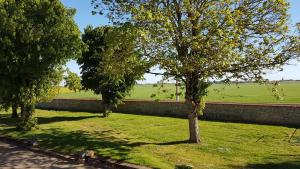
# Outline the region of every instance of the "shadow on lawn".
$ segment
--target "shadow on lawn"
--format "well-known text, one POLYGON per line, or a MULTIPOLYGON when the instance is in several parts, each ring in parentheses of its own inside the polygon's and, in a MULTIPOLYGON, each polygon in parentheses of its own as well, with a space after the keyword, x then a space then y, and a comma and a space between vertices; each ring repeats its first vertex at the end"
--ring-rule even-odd
POLYGON ((3 126, 12 126, 16 124, 17 119, 12 119, 10 114, 1 114, 0 117, 0 127, 3 126))
MULTIPOLYGON (((113 135, 117 134, 110 130, 106 131, 100 131, 89 133, 80 130, 74 131, 64 131, 60 129, 50 129, 42 131, 44 132, 36 134, 26 133, 19 133, 18 137, 22 140, 29 140, 34 139, 39 141, 39 147, 49 150, 68 155, 79 155, 82 151, 87 150, 92 150, 96 152, 96 155, 105 158, 113 158, 122 162, 122 161, 130 159, 129 155, 134 147, 138 147, 149 143, 139 142, 129 142, 126 138, 121 139, 113 135)), ((13 128, 9 128, 1 131, 0 133, 5 135, 15 131, 17 131, 13 128)))
POLYGON ((60 129, 50 129, 48 130, 44 130, 44 132, 39 134, 33 135, 30 137, 39 140, 41 146, 47 149, 49 149, 65 154, 69 154, 78 155, 81 151, 86 150, 92 150, 104 157, 114 157, 121 161, 129 159, 128 155, 134 147, 140 146, 148 143, 136 142, 130 142, 126 139, 121 139, 113 135, 119 134, 111 130, 104 131, 90 132, 83 131, 79 130, 75 131, 64 131, 60 129))
MULTIPOLYGON (((77 121, 92 118, 98 117, 100 118, 102 116, 82 116, 72 117, 60 116, 56 116, 54 117, 37 117, 38 121, 38 124, 46 124, 55 122, 70 121, 77 121)), ((10 115, 7 114, 3 115, 4 114, 0 115, 0 125, 3 124, 9 126, 13 126, 18 119, 12 119, 10 115)))
POLYGON ((236 169, 300 169, 300 154, 296 154, 292 155, 293 154, 290 154, 286 155, 275 155, 276 160, 274 160, 279 162, 259 164, 249 164, 245 166, 231 166, 231 168, 236 169))
MULTIPOLYGON (((184 144, 189 142, 187 141, 179 141, 160 143, 130 142, 128 138, 121 138, 118 136, 122 133, 112 130, 85 131, 84 131, 79 128, 75 128, 70 130, 66 130, 62 128, 52 128, 48 129, 41 129, 40 128, 41 132, 27 133, 18 133, 19 137, 26 139, 37 139, 41 147, 65 154, 71 154, 75 155, 79 153, 84 150, 94 150, 99 156, 99 154, 104 157, 112 157, 116 158, 121 161, 128 159, 130 159, 129 155, 134 148, 140 146, 149 144, 160 145, 167 145, 184 144)), ((77 121, 90 118, 98 117, 100 116, 89 116, 71 117, 56 116, 52 117, 38 117, 39 124, 45 124, 57 122, 70 121, 77 121)), ((15 120, 11 119, 9 115, 5 116, 0 116, 0 125, 4 124, 10 127, 15 125, 15 120)), ((8 128, 1 131, 2 134, 8 134, 15 131, 15 128, 8 128)))
MULTIPOLYGON (((20 132, 18 137, 25 139, 37 139, 41 147, 65 154, 71 154, 75 155, 79 154, 82 150, 94 150, 99 156, 99 154, 104 157, 113 157, 121 161, 129 159, 128 155, 134 147, 142 146, 149 143, 137 142, 129 142, 127 138, 122 138, 118 137, 121 133, 111 130, 85 131, 80 130, 80 128, 75 128, 71 131, 67 131, 62 128, 53 128, 49 129, 39 129, 43 132, 33 133, 26 133, 20 132)), ((45 124, 54 122, 71 121, 81 120, 89 118, 100 117, 98 116, 69 117, 63 117, 58 116, 54 117, 38 117, 39 124, 45 124)), ((11 119, 9 115, 1 115, 0 120, 0 128, 2 124, 11 128, 2 129, 0 133, 5 135, 15 131, 15 119, 11 119)))
POLYGON ((231 167, 234 169, 299 169, 300 167, 300 162, 298 161, 288 161, 286 162, 278 163, 274 163, 258 164, 248 164, 247 166, 237 167, 231 167))
POLYGON ((101 116, 82 116, 72 117, 60 116, 56 116, 54 117, 38 117, 38 124, 46 124, 55 122, 70 121, 76 121, 92 118, 99 117, 101 116))
POLYGON ((174 145, 183 144, 187 144, 192 143, 188 140, 185 140, 181 141, 174 141, 170 142, 158 143, 154 143, 152 144, 159 145, 174 145))

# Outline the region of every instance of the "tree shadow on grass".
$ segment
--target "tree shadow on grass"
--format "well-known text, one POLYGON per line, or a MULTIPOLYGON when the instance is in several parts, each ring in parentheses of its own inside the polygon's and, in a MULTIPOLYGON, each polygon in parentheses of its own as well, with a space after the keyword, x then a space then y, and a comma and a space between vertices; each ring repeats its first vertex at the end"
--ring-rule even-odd
POLYGON ((289 161, 285 162, 279 163, 274 163, 258 164, 249 164, 245 166, 238 167, 234 167, 234 166, 231 168, 236 169, 300 169, 300 162, 298 161, 289 161))
MULTIPOLYGON (((71 131, 67 131, 62 128, 52 128, 50 129, 45 129, 40 132, 34 134, 32 133, 26 133, 20 132, 18 137, 24 139, 37 139, 40 146, 46 149, 52 150, 59 153, 76 155, 85 150, 93 150, 97 153, 104 157, 113 157, 117 159, 122 161, 128 159, 129 157, 128 155, 134 147, 142 146, 149 143, 137 142, 130 142, 128 138, 121 138, 117 136, 122 134, 113 130, 84 131, 75 128, 71 131)), ((63 122, 84 120, 85 119, 98 117, 100 116, 85 116, 75 117, 56 116, 52 117, 38 117, 38 124, 47 124, 57 122, 63 122)), ((14 127, 16 123, 16 119, 11 119, 9 114, 0 116, 0 126, 8 127, 10 128, 2 128, 1 133, 5 135, 17 131, 14 127)))
POLYGON ((78 155, 81 152, 85 150, 91 150, 95 151, 97 155, 104 157, 113 157, 118 160, 123 161, 129 159, 129 155, 133 148, 148 143, 136 142, 129 142, 128 139, 124 138, 121 139, 115 136, 116 134, 114 131, 110 130, 105 131, 89 132, 79 130, 75 131, 64 131, 61 129, 51 129, 47 130, 44 130, 44 132, 39 134, 28 136, 29 137, 37 139, 42 148, 48 149, 64 154, 78 155))
POLYGON ((258 164, 248 164, 245 166, 230 166, 231 168, 236 169, 300 169, 300 154, 289 154, 287 155, 283 154, 280 155, 273 155, 276 157, 272 158, 266 158, 266 160, 273 159, 274 162, 265 163, 261 164, 257 163, 258 164))
POLYGON ((99 117, 101 116, 82 116, 72 117, 60 116, 56 116, 54 117, 38 117, 38 124, 46 124, 55 122, 70 121, 76 121, 92 118, 99 117))
MULTIPOLYGON (((169 145, 184 144, 189 142, 185 140, 183 141, 175 141, 160 143, 133 142, 128 138, 118 137, 121 133, 114 130, 83 131, 79 128, 75 128, 68 131, 63 128, 52 128, 50 129, 41 129, 42 131, 34 134, 28 133, 18 133, 19 137, 23 139, 37 139, 40 146, 46 149, 52 150, 64 154, 71 154, 75 155, 79 154, 82 150, 93 150, 99 155, 103 157, 113 157, 121 161, 125 160, 130 159, 130 155, 129 155, 134 148, 137 147, 149 144, 158 145, 169 145)), ((56 116, 52 117, 38 117, 38 124, 47 124, 56 122, 60 122, 77 121, 85 119, 98 117, 100 116, 83 116, 75 117, 56 116)), ((0 121, 0 125, 5 123, 7 125, 11 126, 15 126, 15 120, 11 119, 9 115, 1 117, 0 121)), ((15 128, 7 128, 1 131, 2 134, 8 134, 15 131, 15 128)))
POLYGON ((184 144, 188 144, 192 143, 188 140, 184 140, 180 141, 175 141, 160 143, 153 143, 156 145, 175 145, 184 144))
POLYGON ((1 114, 0 117, 0 127, 5 126, 11 126, 15 125, 18 119, 14 118, 16 119, 11 118, 11 115, 9 114, 1 114))
MULTIPOLYGON (((102 117, 98 115, 95 115, 91 116, 83 116, 69 117, 63 116, 45 117, 37 117, 38 120, 38 124, 47 124, 51 123, 58 122, 78 121, 91 118, 100 118, 102 117)), ((1 124, 5 125, 9 127, 14 127, 16 124, 17 119, 12 119, 9 114, 4 114, 6 115, 1 114, 3 115, 0 115, 0 126, 1 128, 1 124)), ((134 143, 137 147, 137 144, 141 144, 139 145, 146 144, 165 145, 171 145, 182 144, 186 144, 190 142, 187 140, 183 140, 181 141, 175 141, 159 143, 134 143)), ((108 131, 101 131, 100 135, 104 136, 102 134, 108 131)), ((7 133, 15 130, 11 129, 9 129, 11 130, 4 133, 7 133)), ((97 133, 97 131, 94 132, 97 133)), ((122 133, 117 133, 120 134, 122 133)))
MULTIPOLYGON (((91 118, 100 117, 102 116, 80 116, 72 117, 60 116, 56 116, 54 117, 37 117, 38 121, 38 124, 47 124, 55 122, 70 121, 77 121, 91 118)), ((10 115, 8 114, 2 115, 4 114, 0 115, 0 126, 3 125, 9 126, 10 127, 15 125, 18 119, 12 119, 10 115)))

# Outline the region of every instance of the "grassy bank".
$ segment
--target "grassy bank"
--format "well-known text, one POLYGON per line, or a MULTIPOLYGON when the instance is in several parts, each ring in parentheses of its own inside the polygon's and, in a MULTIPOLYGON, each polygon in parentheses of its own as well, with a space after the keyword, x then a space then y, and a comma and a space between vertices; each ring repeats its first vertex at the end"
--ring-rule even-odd
MULTIPOLYGON (((279 93, 283 96, 283 100, 276 100, 272 93, 272 86, 262 85, 251 83, 243 83, 238 85, 234 85, 214 84, 209 88, 209 92, 206 98, 207 101, 220 102, 240 102, 247 103, 245 102, 254 103, 289 103, 300 104, 300 82, 281 82, 278 87, 279 93)), ((170 98, 170 95, 175 93, 175 85, 168 84, 164 86, 166 93, 165 93, 158 89, 158 87, 153 87, 153 85, 137 85, 132 91, 130 95, 126 99, 141 99, 152 100, 156 99, 167 100, 173 100, 176 98, 170 98), (154 98, 149 97, 153 94, 158 95, 154 98)), ((98 99, 102 97, 95 95, 90 91, 83 91, 75 93, 70 91, 64 88, 61 93, 57 98, 74 98, 81 99, 79 98, 88 99, 98 99)), ((183 99, 183 96, 180 97, 183 99)))
POLYGON ((288 143, 289 134, 293 133, 293 129, 284 127, 248 124, 228 123, 201 121, 200 124, 201 135, 204 142, 200 145, 188 144, 184 141, 188 138, 188 127, 187 120, 183 119, 133 115, 114 113, 108 118, 100 118, 97 114, 81 112, 77 113, 71 112, 37 110, 37 116, 40 124, 38 129, 28 133, 16 132, 11 125, 13 122, 5 112, 0 113, 0 135, 6 134, 16 138, 37 138, 42 147, 66 154, 75 154, 84 149, 91 149, 96 151, 98 155, 107 156, 116 159, 138 164, 165 169, 172 169, 175 165, 184 164, 189 164, 200 169, 230 169, 228 168, 241 169, 245 168, 254 169, 298 169, 300 166, 300 132, 297 132, 294 138, 288 143))

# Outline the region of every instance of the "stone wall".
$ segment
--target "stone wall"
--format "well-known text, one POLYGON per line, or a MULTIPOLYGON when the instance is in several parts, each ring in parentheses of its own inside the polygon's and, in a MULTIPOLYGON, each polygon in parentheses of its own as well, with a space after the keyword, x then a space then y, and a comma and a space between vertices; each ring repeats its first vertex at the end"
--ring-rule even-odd
POLYGON ((208 103, 204 114, 204 118, 208 120, 224 121, 233 122, 245 122, 261 124, 267 124, 282 125, 294 127, 300 127, 300 105, 279 105, 247 104, 225 103, 208 103))
MULTIPOLYGON (((274 105, 252 104, 223 103, 207 103, 204 113, 205 114, 201 117, 207 120, 231 122, 241 122, 262 124, 285 125, 283 126, 300 127, 300 105, 274 105)), ((159 116, 167 116, 172 117, 187 118, 187 112, 191 112, 191 106, 188 105, 182 102, 162 101, 158 102, 153 101, 127 100, 115 110, 115 112, 135 114, 159 116)), ((89 100, 67 99, 55 99, 50 102, 37 104, 37 108, 43 109, 56 110, 76 111, 99 112, 104 112, 104 106, 102 105, 100 100, 89 100)))

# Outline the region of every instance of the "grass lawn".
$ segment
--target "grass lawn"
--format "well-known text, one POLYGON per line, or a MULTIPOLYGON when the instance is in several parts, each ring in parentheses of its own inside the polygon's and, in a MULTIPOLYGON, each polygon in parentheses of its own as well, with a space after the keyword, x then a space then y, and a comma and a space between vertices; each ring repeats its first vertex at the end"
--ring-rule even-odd
POLYGON ((37 116, 40 124, 38 129, 28 133, 16 132, 11 125, 13 121, 8 118, 9 114, 4 112, 0 112, 0 135, 6 134, 16 138, 30 138, 34 137, 38 139, 42 147, 66 154, 70 153, 75 154, 84 149, 91 149, 96 151, 98 155, 107 156, 116 159, 163 169, 172 169, 175 165, 184 164, 188 164, 200 169, 227 169, 231 168, 238 169, 300 169, 300 131, 298 131, 293 139, 289 143, 287 139, 294 129, 285 127, 275 126, 218 122, 200 121, 200 128, 203 141, 202 145, 188 144, 184 141, 188 138, 188 126, 187 119, 134 115, 114 113, 108 118, 100 118, 97 114, 81 112, 47 111, 41 110, 37 110, 37 116), (257 142, 256 142, 261 136, 265 136, 257 142))
MULTIPOLYGON (((283 100, 276 100, 274 96, 272 96, 272 86, 268 86, 251 83, 243 83, 238 85, 234 85, 214 84, 209 88, 209 92, 206 98, 207 101, 220 102, 234 102, 265 103, 287 103, 300 104, 300 82, 281 82, 278 88, 280 92, 283 96, 283 100)), ((164 93, 160 90, 160 93, 157 87, 153 87, 153 85, 137 85, 133 90, 130 95, 126 99, 138 99, 155 100, 153 99, 169 100, 173 98, 169 98, 171 93, 175 94, 175 85, 168 84, 163 88, 168 92, 164 93), (149 97, 153 94, 157 94, 156 98, 149 97)), ((71 92, 64 88, 58 98, 73 98, 94 99, 98 99, 102 97, 95 95, 90 91, 84 91, 75 93, 71 92)), ((183 96, 180 97, 183 99, 183 96)))

